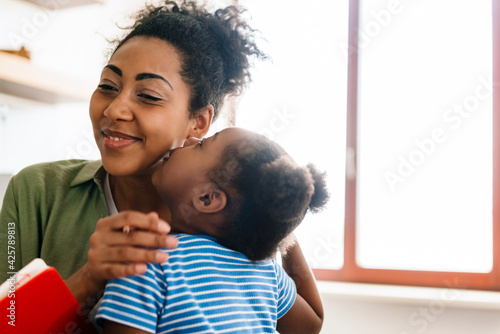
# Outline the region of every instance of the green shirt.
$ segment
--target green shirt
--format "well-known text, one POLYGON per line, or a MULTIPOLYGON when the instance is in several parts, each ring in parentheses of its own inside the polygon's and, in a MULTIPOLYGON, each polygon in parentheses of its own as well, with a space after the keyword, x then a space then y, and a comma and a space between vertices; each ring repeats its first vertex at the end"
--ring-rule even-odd
POLYGON ((56 162, 37 164, 24 169, 12 178, 6 191, 0 215, 0 282, 4 281, 10 276, 8 272, 16 272, 35 258, 42 258, 50 266, 55 267, 64 280, 86 263, 90 237, 98 220, 109 215, 102 186, 106 173, 100 161, 67 160, 56 162))

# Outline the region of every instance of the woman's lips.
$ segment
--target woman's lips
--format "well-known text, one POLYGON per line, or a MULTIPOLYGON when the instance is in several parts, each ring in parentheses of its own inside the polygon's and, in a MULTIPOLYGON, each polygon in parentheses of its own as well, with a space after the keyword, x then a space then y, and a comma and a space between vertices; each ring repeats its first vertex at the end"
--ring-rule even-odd
POLYGON ((126 147, 135 143, 142 140, 139 138, 135 137, 119 132, 109 130, 105 130, 101 133, 103 133, 103 142, 105 146, 110 149, 120 149, 126 147))

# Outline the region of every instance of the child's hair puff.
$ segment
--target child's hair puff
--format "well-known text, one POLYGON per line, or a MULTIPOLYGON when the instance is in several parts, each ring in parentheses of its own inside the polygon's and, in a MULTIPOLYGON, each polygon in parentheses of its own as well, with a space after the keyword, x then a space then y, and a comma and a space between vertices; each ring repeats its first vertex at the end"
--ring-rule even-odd
POLYGON ((314 165, 300 166, 277 144, 261 135, 255 134, 237 145, 229 145, 224 151, 222 157, 222 163, 210 173, 212 181, 220 188, 228 194, 227 213, 228 221, 220 238, 221 244, 245 254, 252 262, 272 257, 281 241, 293 231, 302 221, 308 210, 315 212, 324 207, 329 197, 326 187, 325 174, 318 171, 314 165))
POLYGON ((269 216, 277 220, 284 222, 292 221, 296 219, 308 209, 316 210, 319 203, 312 202, 313 194, 319 195, 315 193, 316 185, 316 178, 322 179, 322 175, 317 173, 317 171, 313 165, 308 165, 307 167, 299 166, 287 155, 283 155, 270 163, 266 164, 261 167, 260 172, 261 177, 256 187, 261 195, 256 198, 257 203, 268 209, 269 216))

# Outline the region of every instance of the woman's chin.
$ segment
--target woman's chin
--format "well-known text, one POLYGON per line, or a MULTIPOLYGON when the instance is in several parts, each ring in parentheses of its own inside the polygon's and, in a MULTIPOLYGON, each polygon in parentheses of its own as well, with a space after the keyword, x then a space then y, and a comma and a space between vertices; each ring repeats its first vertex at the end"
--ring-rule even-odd
POLYGON ((144 173, 144 170, 138 166, 134 166, 129 163, 124 162, 120 160, 114 159, 107 159, 103 158, 102 161, 104 169, 111 175, 116 176, 133 176, 138 174, 138 172, 144 173))

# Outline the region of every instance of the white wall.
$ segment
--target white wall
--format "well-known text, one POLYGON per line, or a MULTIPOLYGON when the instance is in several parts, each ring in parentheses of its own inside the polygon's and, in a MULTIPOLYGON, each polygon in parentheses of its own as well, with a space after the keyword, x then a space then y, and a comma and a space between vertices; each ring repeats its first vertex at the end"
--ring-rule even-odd
POLYGON ((500 292, 473 291, 469 290, 403 287, 347 283, 330 283, 320 282, 325 310, 325 322, 321 333, 326 334, 494 334, 500 333, 500 292))
MULTIPOLYGON (((99 20, 102 6, 95 5, 67 10, 51 10, 38 7, 23 1, 0 0, 0 49, 17 50, 23 45, 31 52, 31 62, 35 65, 56 72, 60 72, 84 80, 97 83, 101 67, 105 59, 105 37, 96 33, 106 20, 99 20)), ((95 159, 99 157, 92 135, 88 112, 88 102, 57 104, 47 104, 0 94, 0 173, 16 173, 24 167, 33 163, 72 158, 80 158, 95 159)), ((116 28, 110 23, 111 28, 116 28)), ((107 33, 109 29, 101 33, 107 33)))
POLYGON ((321 333, 328 334, 338 333, 345 334, 415 334, 419 333, 432 334, 500 334, 500 311, 450 308, 444 310, 442 314, 436 316, 431 314, 430 316, 419 315, 420 310, 425 308, 429 305, 412 306, 381 302, 368 302, 360 300, 325 298, 325 309, 326 319, 321 333))
POLYGON ((23 168, 34 163, 72 158, 98 159, 99 155, 94 140, 88 114, 88 102, 51 105, 27 101, 16 99, 14 104, 11 98, 0 94, 0 105, 3 105, 3 116, 0 120, 0 173, 14 174, 23 168))

